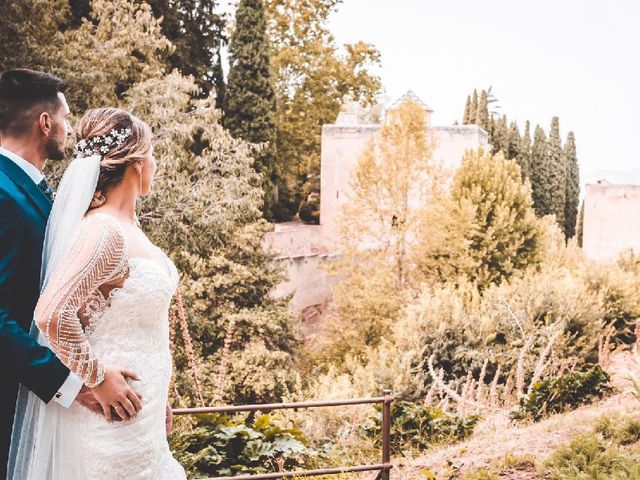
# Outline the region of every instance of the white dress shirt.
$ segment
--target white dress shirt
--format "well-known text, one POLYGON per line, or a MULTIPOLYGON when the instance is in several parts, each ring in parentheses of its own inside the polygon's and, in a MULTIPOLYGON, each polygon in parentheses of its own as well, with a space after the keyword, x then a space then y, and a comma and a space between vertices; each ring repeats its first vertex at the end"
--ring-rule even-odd
MULTIPOLYGON (((53 398, 56 402, 63 406, 68 408, 72 404, 82 387, 83 383, 73 372, 70 372, 67 378, 53 398)), ((44 174, 33 165, 24 159, 12 152, 0 146, 0 153, 11 160, 19 166, 33 181, 37 185, 45 178, 44 174)))

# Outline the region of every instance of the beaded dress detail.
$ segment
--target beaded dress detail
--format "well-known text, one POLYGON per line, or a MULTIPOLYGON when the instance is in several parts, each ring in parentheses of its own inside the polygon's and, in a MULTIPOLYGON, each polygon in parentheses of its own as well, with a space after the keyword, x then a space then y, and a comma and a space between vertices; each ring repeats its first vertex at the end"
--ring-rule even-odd
POLYGON ((61 436, 77 454, 67 475, 68 480, 111 480, 128 479, 178 480, 187 479, 184 470, 172 456, 167 442, 165 430, 165 410, 172 371, 172 362, 169 345, 169 306, 178 284, 178 272, 167 256, 154 246, 163 262, 148 258, 129 258, 122 228, 116 219, 106 214, 96 213, 85 218, 65 258, 53 274, 36 308, 36 322, 51 348, 70 369, 89 386, 98 385, 104 378, 105 367, 110 366, 132 369, 142 378, 131 383, 134 390, 142 396, 142 409, 133 420, 109 423, 101 416, 93 413, 75 402, 60 415, 61 436))

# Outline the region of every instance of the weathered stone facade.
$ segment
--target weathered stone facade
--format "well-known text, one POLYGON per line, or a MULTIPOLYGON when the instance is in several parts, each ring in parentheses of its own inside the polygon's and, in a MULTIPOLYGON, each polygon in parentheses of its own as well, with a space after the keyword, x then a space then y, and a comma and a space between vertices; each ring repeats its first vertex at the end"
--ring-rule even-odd
MULTIPOLYGON (((370 138, 380 132, 382 125, 352 125, 340 123, 340 116, 337 123, 323 126, 321 158, 321 202, 320 221, 323 228, 323 237, 329 242, 336 238, 338 225, 337 225, 340 209, 353 193, 350 184, 351 174, 359 161, 360 155, 370 138)), ((432 157, 449 170, 455 170, 459 165, 466 150, 475 150, 488 147, 487 133, 475 124, 462 126, 430 127, 430 133, 434 136, 436 147, 432 157)))
POLYGON ((610 184, 604 181, 587 185, 584 201, 583 238, 583 249, 588 258, 595 260, 612 260, 621 253, 631 250, 640 254, 640 185, 630 185, 610 184))

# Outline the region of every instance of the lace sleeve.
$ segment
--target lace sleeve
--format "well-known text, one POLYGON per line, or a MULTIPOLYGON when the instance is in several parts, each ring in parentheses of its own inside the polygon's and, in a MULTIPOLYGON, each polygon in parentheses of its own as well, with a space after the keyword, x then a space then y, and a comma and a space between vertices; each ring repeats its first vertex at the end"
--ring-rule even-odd
POLYGON ((41 296, 35 310, 35 321, 50 347, 67 367, 79 377, 87 386, 92 387, 101 383, 104 378, 104 367, 94 355, 78 315, 79 310, 92 293, 96 291, 100 285, 126 276, 127 266, 124 237, 120 227, 115 219, 103 214, 97 214, 85 220, 69 251, 50 277, 50 281, 41 296))

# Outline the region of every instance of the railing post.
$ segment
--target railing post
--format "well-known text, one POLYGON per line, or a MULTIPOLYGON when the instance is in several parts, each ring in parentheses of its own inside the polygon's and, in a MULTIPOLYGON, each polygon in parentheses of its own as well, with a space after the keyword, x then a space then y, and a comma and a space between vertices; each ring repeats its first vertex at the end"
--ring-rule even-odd
POLYGON ((381 471, 380 480, 390 480, 390 441, 391 419, 390 408, 393 398, 391 394, 392 393, 390 389, 383 389, 383 395, 384 399, 382 407, 382 464, 386 466, 381 471))

